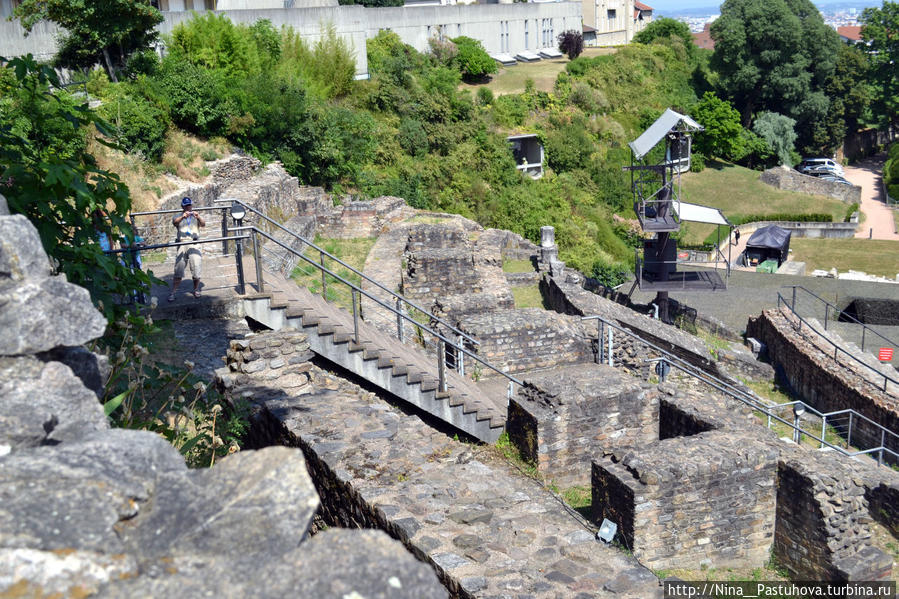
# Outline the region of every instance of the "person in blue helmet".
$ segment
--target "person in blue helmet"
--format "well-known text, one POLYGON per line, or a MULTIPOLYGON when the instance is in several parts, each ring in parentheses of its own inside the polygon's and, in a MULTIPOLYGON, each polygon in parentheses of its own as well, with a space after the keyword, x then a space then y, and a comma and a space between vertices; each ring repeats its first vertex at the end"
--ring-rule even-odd
MULTIPOLYGON (((173 281, 168 301, 174 301, 176 291, 184 276, 186 270, 189 265, 193 281, 193 297, 200 298, 201 252, 199 244, 178 246, 178 253, 176 257, 173 281)), ((199 228, 205 226, 205 221, 198 212, 193 211, 192 199, 185 197, 181 201, 182 213, 175 216, 172 221, 177 233, 175 242, 181 242, 199 239, 199 228)))

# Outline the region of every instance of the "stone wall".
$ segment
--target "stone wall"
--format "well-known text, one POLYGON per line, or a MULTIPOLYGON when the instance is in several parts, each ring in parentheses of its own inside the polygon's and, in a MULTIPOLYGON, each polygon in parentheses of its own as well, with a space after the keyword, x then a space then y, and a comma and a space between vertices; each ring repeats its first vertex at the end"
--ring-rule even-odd
MULTIPOLYGON (((805 326, 804 333, 794 329, 794 323, 789 320, 777 309, 765 310, 760 317, 750 319, 747 325, 747 335, 755 338, 766 344, 769 357, 779 373, 796 393, 809 405, 824 413, 850 408, 892 431, 899 430, 899 411, 896 407, 895 397, 888 395, 875 385, 848 369, 834 363, 832 349, 805 326)), ((881 430, 870 426, 857 418, 853 428, 853 445, 863 448, 878 447, 881 442, 881 430)), ((899 444, 889 435, 886 440, 886 446, 899 453, 899 444)))
POLYGON ((457 295, 465 293, 482 293, 480 278, 475 270, 475 266, 471 250, 463 247, 458 249, 452 248, 422 249, 406 253, 402 281, 402 294, 412 300, 457 295))
POLYGON ((861 190, 859 186, 842 184, 826 181, 819 178, 800 173, 794 169, 784 166, 779 166, 764 171, 760 176, 761 181, 778 189, 828 196, 838 199, 848 204, 860 202, 861 190))
POLYGON ((380 531, 329 530, 310 537, 311 522, 320 504, 301 452, 283 446, 240 452, 220 460, 214 468, 188 470, 180 453, 158 433, 111 428, 96 391, 102 391, 103 360, 79 346, 103 334, 107 320, 92 306, 87 291, 50 274, 50 265, 35 228, 22 216, 8 216, 0 195, 0 473, 0 597, 79 597, 252 596, 260 598, 354 596, 394 596, 410 599, 447 597, 432 570, 380 531))
POLYGON ((859 477, 847 475, 846 469, 831 458, 820 458, 811 464, 802 459, 783 459, 779 467, 777 497, 777 522, 774 547, 774 553, 778 560, 790 572, 792 579, 805 580, 870 581, 891 579, 892 558, 869 544, 871 533, 867 525, 871 520, 865 498, 865 485, 859 477), (823 468, 829 460, 831 468, 823 468))
POLYGON ((388 223, 395 222, 405 216, 409 210, 402 198, 387 196, 383 196, 369 201, 345 201, 329 210, 324 210, 319 213, 318 233, 325 237, 346 239, 372 237, 378 236, 388 223))
POLYGON ((660 402, 659 411, 659 440, 681 437, 686 437, 717 429, 717 427, 697 411, 663 397, 660 402))
POLYGON ((529 376, 510 403, 506 428, 512 443, 526 460, 535 464, 542 476, 562 487, 590 484, 590 466, 592 458, 614 449, 647 445, 657 440, 659 433, 659 394, 651 387, 604 365, 583 365, 560 370, 555 368, 551 374, 529 376))
MULTIPOLYGON (((577 319, 536 308, 527 308, 507 311, 498 311, 486 314, 469 314, 460 324, 460 330, 481 342, 475 349, 479 356, 501 370, 512 373, 564 365, 589 363, 593 361, 593 351, 590 339, 577 319)), ((492 372, 486 371, 484 375, 489 376, 492 372)))
POLYGON ((752 443, 750 438, 727 432, 706 432, 690 437, 661 441, 650 451, 617 451, 596 460, 592 467, 592 506, 594 521, 601 522, 605 517, 617 523, 624 543, 643 564, 656 569, 682 568, 695 569, 702 564, 714 567, 741 566, 760 566, 767 562, 774 533, 775 484, 777 457, 776 451, 752 443))

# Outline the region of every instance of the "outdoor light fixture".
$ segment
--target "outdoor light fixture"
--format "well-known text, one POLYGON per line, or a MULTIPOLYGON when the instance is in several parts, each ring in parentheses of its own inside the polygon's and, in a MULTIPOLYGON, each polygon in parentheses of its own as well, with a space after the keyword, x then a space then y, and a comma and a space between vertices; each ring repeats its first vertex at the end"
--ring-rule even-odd
POLYGON ((235 200, 232 204, 230 208, 230 214, 233 219, 238 222, 238 227, 240 222, 245 217, 246 213, 246 208, 240 202, 235 200))
POLYGON ((607 519, 604 519, 598 532, 597 533, 597 537, 605 543, 611 543, 617 532, 617 524, 607 519))

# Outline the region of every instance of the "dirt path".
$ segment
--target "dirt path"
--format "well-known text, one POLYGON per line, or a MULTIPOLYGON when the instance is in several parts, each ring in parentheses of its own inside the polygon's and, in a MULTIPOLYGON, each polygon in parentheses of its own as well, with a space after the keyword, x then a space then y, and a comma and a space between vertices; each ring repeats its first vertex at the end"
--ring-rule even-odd
POLYGON ((855 166, 845 167, 845 178, 854 184, 862 187, 861 198, 861 210, 866 217, 856 234, 856 238, 870 238, 880 240, 899 240, 899 234, 896 233, 892 210, 885 205, 881 198, 881 173, 885 155, 881 154, 876 156, 864 159, 855 166))

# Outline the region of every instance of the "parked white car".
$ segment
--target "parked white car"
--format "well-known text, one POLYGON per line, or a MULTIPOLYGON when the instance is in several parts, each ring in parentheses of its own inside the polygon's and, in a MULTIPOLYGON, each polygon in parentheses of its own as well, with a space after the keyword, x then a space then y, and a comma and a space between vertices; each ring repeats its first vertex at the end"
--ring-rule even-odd
POLYGON ((805 174, 820 174, 823 172, 830 172, 840 177, 844 177, 844 172, 842 166, 834 160, 829 158, 805 158, 796 166, 796 170, 805 174))

